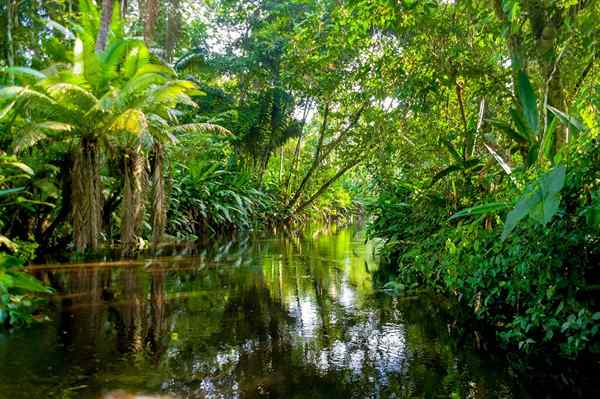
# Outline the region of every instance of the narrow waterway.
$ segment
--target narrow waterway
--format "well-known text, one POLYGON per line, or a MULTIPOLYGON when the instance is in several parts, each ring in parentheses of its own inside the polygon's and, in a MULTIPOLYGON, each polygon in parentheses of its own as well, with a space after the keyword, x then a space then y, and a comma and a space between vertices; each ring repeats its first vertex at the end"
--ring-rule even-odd
POLYGON ((36 273, 54 285, 58 293, 51 299, 51 321, 10 334, 0 335, 0 399, 129 397, 133 395, 152 395, 177 398, 491 398, 517 398, 503 367, 484 359, 467 345, 458 347, 446 324, 437 318, 438 306, 421 298, 394 299, 373 284, 373 273, 377 267, 359 229, 314 228, 300 237, 281 234, 276 237, 259 237, 215 243, 195 256, 149 258, 133 261, 36 266, 36 273))

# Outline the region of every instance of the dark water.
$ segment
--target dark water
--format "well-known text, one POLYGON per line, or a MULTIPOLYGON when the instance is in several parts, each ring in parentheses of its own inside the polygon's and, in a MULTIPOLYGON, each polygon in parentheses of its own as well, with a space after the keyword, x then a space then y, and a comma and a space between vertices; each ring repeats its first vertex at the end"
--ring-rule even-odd
POLYGON ((217 243, 200 256, 144 259, 140 261, 54 266, 42 266, 35 272, 53 283, 59 293, 52 299, 53 321, 8 335, 0 335, 0 398, 98 398, 118 390, 124 398, 126 393, 189 398, 518 398, 502 366, 483 359, 466 345, 457 346, 455 338, 449 336, 448 326, 437 317, 438 306, 424 299, 395 299, 374 288, 371 276, 377 265, 368 255, 360 231, 350 228, 336 231, 314 230, 301 237, 260 238, 217 243))

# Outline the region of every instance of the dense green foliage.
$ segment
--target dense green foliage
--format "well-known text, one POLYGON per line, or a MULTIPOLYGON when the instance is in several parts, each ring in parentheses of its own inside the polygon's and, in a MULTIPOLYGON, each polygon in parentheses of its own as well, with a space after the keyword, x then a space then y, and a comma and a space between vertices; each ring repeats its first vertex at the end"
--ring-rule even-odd
POLYGON ((339 221, 367 208, 371 213, 370 236, 384 239, 380 252, 396 276, 388 286, 399 293, 425 287, 456 300, 495 333, 501 343, 516 350, 538 352, 547 349, 571 357, 600 351, 599 263, 600 215, 599 135, 600 77, 597 64, 600 6, 598 0, 477 0, 451 1, 215 0, 202 5, 190 0, 132 2, 56 1, 48 2, 10 1, 0 6, 3 24, 0 66, 0 231, 5 250, 24 259, 63 250, 84 253, 115 244, 127 254, 168 241, 198 238, 315 218, 339 221))

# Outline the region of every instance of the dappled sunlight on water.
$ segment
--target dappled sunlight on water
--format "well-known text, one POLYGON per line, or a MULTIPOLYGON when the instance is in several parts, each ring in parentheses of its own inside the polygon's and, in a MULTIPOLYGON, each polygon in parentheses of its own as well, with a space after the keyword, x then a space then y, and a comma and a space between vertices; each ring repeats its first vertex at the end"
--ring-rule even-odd
POLYGON ((147 397, 200 398, 335 398, 450 396, 454 393, 474 398, 513 397, 504 373, 470 353, 457 352, 443 324, 427 318, 426 303, 395 300, 373 287, 371 272, 377 268, 371 257, 365 255, 364 239, 355 228, 336 231, 315 230, 304 236, 259 237, 248 240, 231 241, 205 249, 200 256, 144 259, 139 261, 37 266, 34 272, 58 289, 52 300, 53 322, 0 338, 0 398, 124 398, 147 397))

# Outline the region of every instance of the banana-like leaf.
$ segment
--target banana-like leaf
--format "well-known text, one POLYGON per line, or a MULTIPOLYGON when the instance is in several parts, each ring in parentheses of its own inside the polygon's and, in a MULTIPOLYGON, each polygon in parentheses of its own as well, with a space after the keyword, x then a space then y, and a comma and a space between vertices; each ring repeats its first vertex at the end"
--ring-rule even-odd
POLYGON ((519 100, 524 114, 526 123, 532 132, 536 135, 539 133, 539 114, 537 108, 537 98, 535 94, 535 91, 525 71, 520 71, 518 78, 518 84, 519 88, 518 93, 519 100))
POLYGON ((566 174, 566 168, 563 166, 558 166, 543 175, 527 187, 525 191, 518 201, 515 207, 507 216, 501 238, 505 240, 510 234, 522 219, 528 216, 540 224, 547 224, 558 211, 560 203, 560 192, 564 186, 566 174))
POLYGON ((128 109, 117 117, 114 122, 111 126, 110 130, 117 132, 126 132, 140 137, 143 133, 148 131, 148 122, 144 113, 144 112, 138 109, 128 109))
POLYGON ((553 119, 547 129, 542 141, 540 148, 540 152, 538 158, 542 157, 552 162, 554 157, 554 145, 556 137, 557 118, 553 118, 553 119))
POLYGON ((23 272, 14 272, 10 274, 11 280, 11 284, 8 288, 15 288, 20 289, 31 292, 42 293, 49 293, 53 290, 43 285, 43 283, 38 280, 33 276, 23 272))
POLYGON ((61 132, 67 132, 72 130, 73 126, 65 123, 53 121, 46 121, 44 122, 27 124, 17 136, 13 142, 14 152, 18 153, 24 150, 32 147, 44 140, 48 139, 48 135, 52 135, 52 133, 61 132))

